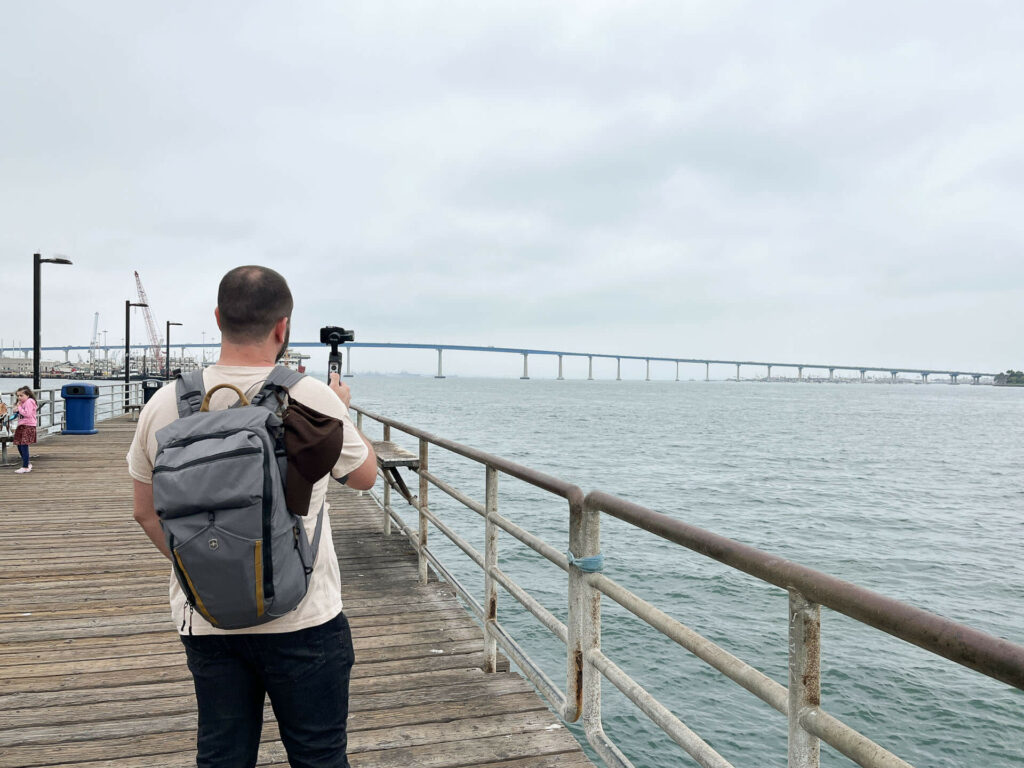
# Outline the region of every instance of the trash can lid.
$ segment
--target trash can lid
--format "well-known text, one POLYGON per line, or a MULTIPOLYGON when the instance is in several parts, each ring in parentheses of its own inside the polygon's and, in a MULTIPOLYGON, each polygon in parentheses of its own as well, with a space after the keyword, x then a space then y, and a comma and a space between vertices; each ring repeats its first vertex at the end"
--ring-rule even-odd
POLYGON ((78 382, 69 384, 63 385, 61 389, 61 396, 65 399, 69 397, 90 398, 94 398, 98 397, 98 386, 87 383, 78 382))

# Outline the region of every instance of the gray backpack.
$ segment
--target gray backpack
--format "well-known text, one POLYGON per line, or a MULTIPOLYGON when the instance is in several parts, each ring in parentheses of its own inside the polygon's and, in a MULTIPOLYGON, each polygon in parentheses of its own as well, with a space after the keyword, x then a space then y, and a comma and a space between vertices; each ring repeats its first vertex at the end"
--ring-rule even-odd
POLYGON ((250 403, 238 388, 224 383, 205 392, 201 370, 180 375, 176 382, 179 419, 155 433, 158 446, 153 472, 153 500, 173 559, 173 569, 189 604, 218 629, 238 629, 261 625, 293 610, 305 595, 319 545, 324 509, 321 505, 311 546, 301 519, 287 509, 284 487, 286 464, 282 415, 288 399, 283 396, 303 375, 277 365, 250 403), (226 410, 208 411, 210 396, 224 386, 239 394, 239 402, 226 410))

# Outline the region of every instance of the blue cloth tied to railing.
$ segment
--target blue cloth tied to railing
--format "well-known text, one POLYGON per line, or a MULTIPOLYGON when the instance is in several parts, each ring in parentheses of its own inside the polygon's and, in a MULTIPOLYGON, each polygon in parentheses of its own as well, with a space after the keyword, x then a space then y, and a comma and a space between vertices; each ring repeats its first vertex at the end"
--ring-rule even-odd
POLYGON ((587 573, 602 572, 604 563, 604 555, 600 553, 592 556, 576 558, 571 551, 567 551, 567 559, 570 566, 575 566, 580 570, 587 573))

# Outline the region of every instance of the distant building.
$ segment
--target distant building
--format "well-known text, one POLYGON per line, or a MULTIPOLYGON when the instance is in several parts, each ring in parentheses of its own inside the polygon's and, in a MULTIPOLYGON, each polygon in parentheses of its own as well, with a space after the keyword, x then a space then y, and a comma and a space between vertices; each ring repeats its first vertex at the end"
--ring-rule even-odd
POLYGON ((29 357, 0 357, 0 371, 8 373, 21 374, 26 373, 31 374, 33 370, 33 359, 29 357))
MULTIPOLYGON (((31 375, 33 372, 33 357, 0 357, 0 373, 17 376, 20 375, 31 375)), ((56 361, 51 361, 43 360, 41 363, 41 370, 45 372, 55 368, 63 364, 56 361)))

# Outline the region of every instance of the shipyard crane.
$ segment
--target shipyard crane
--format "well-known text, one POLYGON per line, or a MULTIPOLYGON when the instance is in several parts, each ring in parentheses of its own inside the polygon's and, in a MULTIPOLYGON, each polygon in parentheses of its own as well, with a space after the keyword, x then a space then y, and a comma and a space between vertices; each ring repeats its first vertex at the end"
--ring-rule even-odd
POLYGON ((139 302, 143 305, 142 309, 144 314, 153 357, 157 365, 157 370, 163 370, 164 366, 162 343, 160 338, 157 334, 156 327, 152 314, 150 305, 142 284, 138 271, 134 272, 137 289, 139 302))

